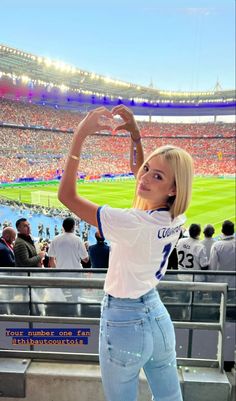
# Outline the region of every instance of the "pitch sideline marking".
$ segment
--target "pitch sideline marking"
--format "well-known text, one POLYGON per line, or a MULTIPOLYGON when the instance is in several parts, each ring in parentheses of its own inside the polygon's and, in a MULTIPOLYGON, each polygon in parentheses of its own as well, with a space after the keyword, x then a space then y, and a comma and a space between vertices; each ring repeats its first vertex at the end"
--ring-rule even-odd
POLYGON ((224 218, 226 219, 213 223, 215 225, 216 225, 225 221, 225 220, 229 220, 230 219, 235 218, 235 215, 232 216, 228 218, 224 218))

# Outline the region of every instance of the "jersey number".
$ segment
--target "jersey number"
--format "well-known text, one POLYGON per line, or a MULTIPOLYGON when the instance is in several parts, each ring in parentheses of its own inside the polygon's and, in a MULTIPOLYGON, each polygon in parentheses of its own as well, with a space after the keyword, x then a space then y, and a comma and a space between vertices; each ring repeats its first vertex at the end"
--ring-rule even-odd
POLYGON ((159 270, 157 271, 155 275, 158 280, 160 280, 162 278, 163 274, 162 275, 162 270, 164 267, 167 261, 167 259, 170 253, 171 249, 171 243, 169 243, 165 245, 162 252, 163 255, 162 262, 161 262, 159 270))
POLYGON ((178 261, 179 265, 180 265, 184 268, 193 268, 194 264, 193 261, 194 259, 192 254, 190 253, 185 254, 185 252, 183 251, 179 251, 178 254, 179 257, 180 255, 180 259, 178 261), (187 259, 185 263, 183 264, 184 259, 187 259), (189 264, 186 263, 188 262, 189 264))

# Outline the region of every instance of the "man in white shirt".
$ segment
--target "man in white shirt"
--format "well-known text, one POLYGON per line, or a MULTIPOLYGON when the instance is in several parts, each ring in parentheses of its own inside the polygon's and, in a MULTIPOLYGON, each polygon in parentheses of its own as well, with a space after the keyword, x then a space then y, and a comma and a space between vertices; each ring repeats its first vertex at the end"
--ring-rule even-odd
POLYGON ((211 248, 210 261, 210 270, 216 270, 235 271, 235 244, 234 229, 234 225, 232 221, 227 220, 222 223, 222 234, 221 240, 215 242, 211 248))
POLYGON ((63 224, 64 233, 55 237, 52 241, 50 245, 48 253, 49 259, 49 267, 55 267, 59 269, 78 269, 82 268, 81 259, 85 262, 89 261, 88 253, 84 244, 80 238, 76 236, 74 232, 75 228, 75 220, 70 217, 64 219, 63 224))
MULTIPOLYGON (((189 231, 189 238, 183 238, 179 240, 176 247, 178 256, 178 270, 187 270, 189 271, 194 270, 207 270, 209 263, 207 256, 205 247, 202 244, 199 238, 201 231, 200 225, 196 224, 191 224, 189 231)), ((202 281, 200 276, 196 278, 202 281)), ((187 276, 183 278, 187 280, 187 276)), ((190 278, 189 275, 188 282, 190 278)))
MULTIPOLYGON (((210 269, 220 271, 235 271, 235 245, 234 226, 233 222, 227 220, 222 223, 222 233, 221 240, 215 242, 211 248, 210 259, 210 269)), ((220 275, 214 278, 214 282, 226 282, 230 288, 236 288, 236 274, 229 276, 220 275)), ((228 293, 228 301, 231 297, 233 293, 228 293)))
POLYGON ((215 240, 216 239, 212 238, 215 232, 215 231, 214 227, 210 224, 209 224, 205 226, 203 231, 204 237, 204 238, 201 242, 205 247, 206 249, 206 253, 209 260, 210 257, 210 253, 212 246, 215 242, 215 240))

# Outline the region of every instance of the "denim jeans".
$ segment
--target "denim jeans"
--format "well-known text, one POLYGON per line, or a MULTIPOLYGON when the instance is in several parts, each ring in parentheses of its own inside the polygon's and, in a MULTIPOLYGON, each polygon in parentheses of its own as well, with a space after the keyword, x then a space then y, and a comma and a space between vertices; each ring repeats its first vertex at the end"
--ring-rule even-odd
POLYGON ((107 294, 103 299, 100 328, 100 335, 99 350, 102 379, 105 394, 107 401, 136 401, 138 396, 139 369, 143 368, 147 378, 153 397, 154 401, 182 401, 181 391, 177 372, 175 346, 175 337, 174 328, 167 311, 160 299, 157 291, 153 289, 143 296, 136 299, 127 299, 115 298, 107 294))

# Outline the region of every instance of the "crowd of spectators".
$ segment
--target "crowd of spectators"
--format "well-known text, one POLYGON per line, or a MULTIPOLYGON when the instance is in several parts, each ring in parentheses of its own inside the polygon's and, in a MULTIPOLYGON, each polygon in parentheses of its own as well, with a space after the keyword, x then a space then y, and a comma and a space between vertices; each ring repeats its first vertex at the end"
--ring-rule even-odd
MULTIPOLYGON (((44 126, 46 128, 59 128, 62 130, 74 129, 76 127, 83 117, 83 113, 76 112, 68 110, 63 110, 60 106, 52 107, 32 104, 15 100, 0 99, 0 122, 7 122, 12 124, 44 126)), ((212 137, 216 136, 221 137, 229 137, 235 135, 235 124, 217 123, 218 124, 209 123, 185 124, 184 123, 176 124, 172 123, 146 122, 144 121, 139 123, 141 131, 141 135, 147 137, 151 136, 166 137, 186 136, 195 137, 212 137)))
MULTIPOLYGON (((69 132, 62 132, 67 129, 71 129, 77 126, 83 116, 82 114, 48 107, 1 99, 0 104, 0 123, 31 125, 43 126, 47 128, 56 128, 62 131, 58 132, 33 129, 28 129, 0 126, 0 182, 8 182, 17 180, 21 178, 31 178, 47 180, 55 178, 61 175, 72 136, 69 132)), ((171 143, 185 149, 193 156, 195 163, 195 174, 211 175, 234 174, 235 124, 210 123, 204 124, 172 124, 139 122, 143 139, 144 152, 148 153, 157 146, 171 143)), ((103 174, 121 174, 129 172, 129 151, 130 141, 128 136, 121 135, 95 135, 87 138, 84 147, 80 173, 90 177, 103 174)))
MULTIPOLYGON (((179 239, 174 250, 172 253, 168 263, 168 269, 175 270, 181 270, 191 272, 191 270, 204 270, 235 271, 235 247, 236 243, 235 230, 233 221, 226 220, 222 222, 221 230, 221 234, 217 236, 214 236, 215 230, 213 225, 209 224, 205 225, 203 231, 204 237, 202 240, 200 237, 202 230, 200 224, 192 223, 188 229, 183 229, 179 239)), ((182 275, 179 280, 188 281, 188 277, 193 278, 190 276, 182 275)), ((236 288, 235 275, 230 282, 234 282, 233 288, 236 288)), ((201 276, 196 276, 196 281, 202 281, 201 276)))
POLYGON ((99 232, 95 232, 96 244, 93 245, 89 243, 88 238, 91 226, 86 223, 82 232, 80 229, 80 219, 72 217, 71 213, 63 220, 61 232, 55 227, 53 239, 50 239, 50 233, 48 236, 47 227, 45 232, 43 223, 38 224, 38 233, 39 237, 33 237, 30 223, 25 216, 20 218, 15 222, 7 221, 0 223, 0 267, 50 267, 70 270, 83 268, 108 268, 108 264, 110 247, 106 243, 104 238, 100 236, 99 232))
POLYGON ((31 103, 26 103, 19 101, 14 101, 6 99, 0 99, 0 122, 7 122, 12 124, 25 125, 29 125, 42 126, 46 128, 59 128, 63 130, 74 128, 81 120, 84 116, 80 113, 74 113, 70 111, 64 110, 60 108, 54 108, 45 106, 35 105, 31 103))
POLYGON ((196 123, 192 124, 186 123, 177 123, 179 124, 171 123, 160 123, 150 122, 152 123, 145 122, 140 123, 141 131, 141 135, 147 137, 151 136, 166 137, 213 137, 229 137, 235 135, 235 125, 230 123, 196 123))
MULTIPOLYGON (((36 239, 31 235, 30 224, 27 218, 21 218, 14 222, 5 222, 1 223, 0 232, 0 248, 1 252, 0 259, 0 266, 4 267, 8 266, 51 267, 70 269, 85 267, 102 268, 108 268, 108 263, 110 248, 100 236, 99 232, 95 232, 95 237, 98 242, 94 245, 89 244, 88 237, 88 232, 91 227, 85 227, 88 231, 81 234, 78 228, 79 221, 71 216, 73 215, 68 215, 63 221, 63 231, 55 233, 54 238, 51 240, 43 230, 43 225, 41 225, 42 229, 41 236, 36 239), (70 261, 64 258, 65 253, 71 254, 70 261), (67 246, 70 248, 70 252, 66 251, 67 246), (18 235, 13 227, 16 226, 18 235)), ((234 271, 235 265, 235 242, 234 223, 226 219, 222 224, 221 235, 217 237, 213 237, 214 233, 214 226, 207 224, 204 229, 204 239, 200 240, 201 228, 199 224, 191 224, 188 230, 185 228, 176 245, 174 258, 170 258, 168 265, 168 269, 174 269, 187 271, 196 270, 211 270, 234 271)), ((182 275, 179 280, 188 280, 189 276, 182 275)), ((202 281, 201 276, 196 279, 202 281)), ((233 277, 234 283, 235 285, 235 277, 233 277)))

